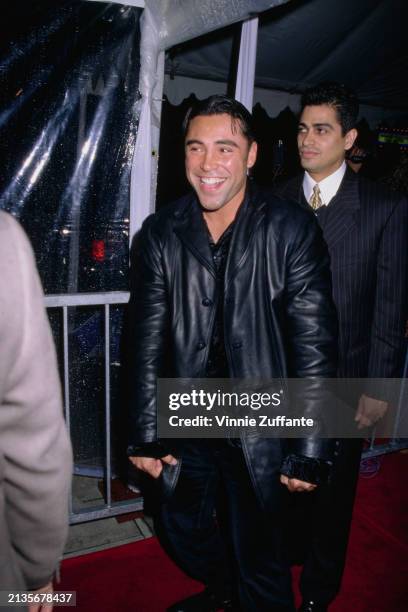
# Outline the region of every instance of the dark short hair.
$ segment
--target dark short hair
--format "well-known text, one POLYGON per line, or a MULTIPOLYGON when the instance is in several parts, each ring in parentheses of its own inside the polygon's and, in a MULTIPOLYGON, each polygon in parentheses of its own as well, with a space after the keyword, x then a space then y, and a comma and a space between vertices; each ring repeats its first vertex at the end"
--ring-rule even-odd
POLYGON ((198 116, 207 116, 223 114, 227 114, 233 119, 239 122, 242 133, 250 145, 255 139, 255 135, 252 115, 240 102, 231 97, 224 95, 213 95, 203 100, 199 100, 192 105, 187 112, 182 125, 184 137, 187 133, 188 129, 191 120, 198 116))
POLYGON ((306 89, 301 98, 301 107, 302 111, 307 106, 328 105, 334 108, 336 112, 338 120, 341 125, 343 136, 351 129, 356 127, 357 120, 359 109, 359 103, 355 92, 344 85, 336 82, 324 82, 306 89))

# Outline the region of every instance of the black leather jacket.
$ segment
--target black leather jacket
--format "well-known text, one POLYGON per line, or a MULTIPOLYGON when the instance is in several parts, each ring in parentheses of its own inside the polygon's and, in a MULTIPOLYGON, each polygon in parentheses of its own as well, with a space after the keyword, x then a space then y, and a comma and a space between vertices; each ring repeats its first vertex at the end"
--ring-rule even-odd
MULTIPOLYGON (((224 310, 224 336, 231 378, 334 377, 336 372, 337 338, 337 320, 331 296, 330 274, 327 250, 313 213, 302 209, 297 203, 288 202, 263 194, 252 186, 237 216, 225 271, 224 310)), ((156 442, 156 378, 162 376, 169 377, 204 378, 207 358, 216 308, 216 276, 200 207, 194 195, 189 195, 149 217, 141 230, 131 270, 132 288, 130 304, 131 413, 129 454, 136 454, 139 446, 156 442)), ((311 482, 318 481, 315 463, 332 458, 330 441, 310 438, 291 441, 289 451, 285 440, 252 437, 242 438, 242 445, 253 483, 261 501, 268 503, 268 481, 275 480, 284 460, 284 472, 311 482)), ((305 406, 305 414, 312 413, 314 406, 305 406)))

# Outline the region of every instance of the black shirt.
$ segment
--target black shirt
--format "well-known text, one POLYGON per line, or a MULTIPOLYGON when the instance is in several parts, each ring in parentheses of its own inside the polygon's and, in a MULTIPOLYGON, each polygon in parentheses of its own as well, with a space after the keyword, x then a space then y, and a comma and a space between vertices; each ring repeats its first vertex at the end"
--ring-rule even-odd
POLYGON ((229 378, 229 369, 225 346, 224 335, 223 307, 224 299, 224 281, 226 264, 234 226, 234 221, 224 232, 216 244, 215 244, 209 231, 208 233, 209 241, 213 260, 217 274, 217 303, 216 312, 207 364, 206 365, 206 377, 211 378, 229 378))

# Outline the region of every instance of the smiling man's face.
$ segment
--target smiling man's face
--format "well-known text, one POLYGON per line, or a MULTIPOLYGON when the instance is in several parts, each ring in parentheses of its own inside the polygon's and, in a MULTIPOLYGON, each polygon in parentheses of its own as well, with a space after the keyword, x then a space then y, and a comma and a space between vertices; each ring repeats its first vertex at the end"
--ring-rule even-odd
POLYGON ((256 160, 257 146, 254 142, 250 144, 247 138, 243 135, 239 121, 234 119, 228 114, 207 115, 199 115, 190 121, 185 141, 185 162, 187 178, 195 191, 203 209, 208 212, 217 211, 223 208, 238 209, 244 197, 247 179, 247 170, 253 166, 256 160))

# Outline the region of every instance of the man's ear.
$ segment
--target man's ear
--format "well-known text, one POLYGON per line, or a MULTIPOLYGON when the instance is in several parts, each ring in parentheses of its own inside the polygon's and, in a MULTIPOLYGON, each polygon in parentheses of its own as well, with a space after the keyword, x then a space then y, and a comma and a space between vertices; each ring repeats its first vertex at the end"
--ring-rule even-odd
POLYGON ((357 129, 353 128, 346 133, 345 138, 345 150, 350 150, 353 146, 358 134, 357 129))
POLYGON ((257 157, 257 144, 255 141, 250 144, 247 160, 247 168, 249 169, 253 167, 256 161, 257 157))

